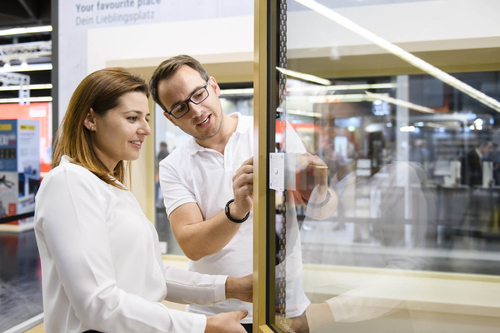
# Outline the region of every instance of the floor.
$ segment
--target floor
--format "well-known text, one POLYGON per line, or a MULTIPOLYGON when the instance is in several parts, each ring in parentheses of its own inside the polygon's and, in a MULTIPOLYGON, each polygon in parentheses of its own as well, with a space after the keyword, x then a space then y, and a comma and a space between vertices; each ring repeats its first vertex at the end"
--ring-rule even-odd
POLYGON ((43 312, 42 307, 41 272, 37 246, 33 229, 18 233, 0 233, 0 332, 7 330, 43 312))
MULTIPOLYGON (((19 233, 0 233, 0 333, 42 313, 41 274, 37 248, 33 229, 19 233)), ((335 265, 383 267, 384 261, 394 256, 401 257, 400 248, 388 246, 381 247, 376 237, 371 237, 369 230, 365 230, 367 237, 362 237, 365 233, 347 220, 343 226, 332 220, 323 222, 306 220, 301 223, 300 230, 304 263, 317 263, 335 265)), ((490 240, 480 240, 468 237, 451 236, 438 232, 436 242, 430 246, 409 251, 408 256, 422 259, 426 265, 426 270, 448 272, 456 272, 493 275, 500 275, 500 243, 497 238, 490 240)), ((157 209, 157 226, 160 240, 166 242, 168 253, 182 255, 182 251, 173 237, 170 224, 163 210, 157 209)), ((35 333, 44 332, 41 324, 27 332, 35 333)), ((403 231, 401 238, 405 237, 403 231)))

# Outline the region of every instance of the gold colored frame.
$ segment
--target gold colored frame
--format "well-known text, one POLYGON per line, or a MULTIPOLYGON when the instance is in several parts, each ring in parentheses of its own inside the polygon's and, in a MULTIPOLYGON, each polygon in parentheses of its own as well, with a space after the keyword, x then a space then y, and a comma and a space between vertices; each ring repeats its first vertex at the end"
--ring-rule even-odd
POLYGON ((276 60, 271 56, 277 54, 277 0, 255 0, 254 21, 254 156, 254 251, 254 269, 253 332, 281 332, 274 324, 275 313, 274 302, 274 277, 275 257, 273 252, 275 247, 275 230, 274 226, 275 202, 274 191, 269 190, 267 177, 268 167, 268 155, 270 151, 274 151, 275 114, 277 106, 276 81, 276 60))
POLYGON ((254 226, 253 264, 254 288, 253 311, 253 332, 272 332, 267 325, 266 318, 266 284, 267 242, 265 228, 266 230, 266 208, 267 196, 266 171, 267 119, 266 115, 267 103, 267 22, 267 1, 259 0, 255 0, 254 20, 254 139, 254 204, 253 208, 254 226))

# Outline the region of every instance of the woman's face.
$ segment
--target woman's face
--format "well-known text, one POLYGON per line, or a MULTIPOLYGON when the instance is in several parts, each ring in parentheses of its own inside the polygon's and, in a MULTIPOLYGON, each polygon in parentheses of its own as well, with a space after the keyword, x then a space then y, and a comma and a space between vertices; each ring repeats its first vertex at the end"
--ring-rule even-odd
POLYGON ((148 100, 145 94, 141 92, 130 92, 121 96, 119 100, 120 104, 116 107, 110 110, 102 117, 96 115, 94 120, 93 139, 94 148, 99 158, 107 167, 112 172, 120 160, 134 160, 138 159, 141 147, 146 137, 152 133, 148 123, 150 115, 149 111, 148 100))

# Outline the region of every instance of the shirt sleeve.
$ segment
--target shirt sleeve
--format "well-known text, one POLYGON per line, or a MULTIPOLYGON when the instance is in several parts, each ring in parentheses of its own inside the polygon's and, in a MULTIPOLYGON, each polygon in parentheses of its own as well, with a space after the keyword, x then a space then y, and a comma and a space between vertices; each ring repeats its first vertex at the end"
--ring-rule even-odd
MULTIPOLYGON (((206 325, 206 317, 194 314, 170 310, 158 302, 150 302, 136 295, 128 293, 117 286, 109 235, 106 220, 106 200, 101 190, 99 180, 92 175, 66 168, 61 170, 45 181, 43 195, 36 198, 36 223, 43 241, 44 250, 52 259, 63 290, 67 296, 76 315, 85 327, 105 332, 203 332, 206 325)), ((57 297, 57 295, 45 295, 45 297, 57 297)))
POLYGON ((194 272, 182 270, 171 266, 163 265, 167 283, 167 293, 166 300, 179 303, 194 304, 205 306, 213 305, 215 303, 223 301, 226 299, 225 292, 225 287, 227 276, 202 274, 194 272))
POLYGON ((175 156, 175 154, 171 154, 161 162, 159 166, 159 180, 164 199, 164 203, 167 215, 169 215, 178 207, 184 204, 192 202, 196 203, 196 197, 186 186, 183 182, 177 168, 173 165, 175 156))

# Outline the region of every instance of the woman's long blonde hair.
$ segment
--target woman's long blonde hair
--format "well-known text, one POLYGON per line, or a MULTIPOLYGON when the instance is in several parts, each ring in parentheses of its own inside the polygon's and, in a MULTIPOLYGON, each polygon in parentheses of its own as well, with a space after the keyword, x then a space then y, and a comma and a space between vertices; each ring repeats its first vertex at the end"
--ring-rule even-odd
POLYGON ((63 155, 68 156, 73 162, 87 169, 92 172, 105 182, 116 187, 123 189, 121 185, 115 182, 113 178, 124 184, 125 177, 130 183, 130 162, 120 161, 111 173, 97 156, 91 138, 91 133, 84 125, 84 121, 91 109, 99 116, 104 116, 109 110, 118 106, 120 102, 120 97, 129 92, 142 92, 149 98, 148 86, 144 80, 123 68, 117 67, 103 69, 92 73, 82 80, 71 97, 68 108, 57 132, 53 161, 53 167, 58 166, 63 155))

